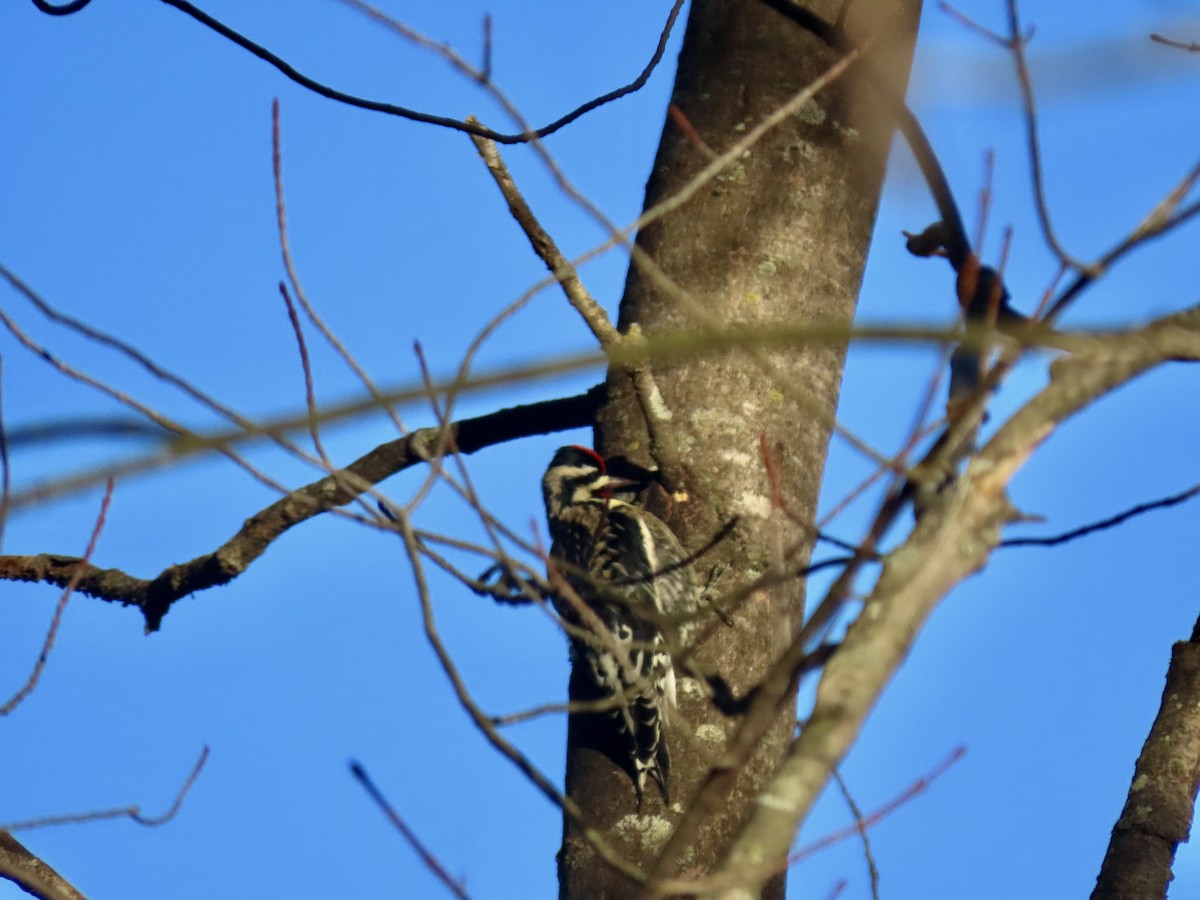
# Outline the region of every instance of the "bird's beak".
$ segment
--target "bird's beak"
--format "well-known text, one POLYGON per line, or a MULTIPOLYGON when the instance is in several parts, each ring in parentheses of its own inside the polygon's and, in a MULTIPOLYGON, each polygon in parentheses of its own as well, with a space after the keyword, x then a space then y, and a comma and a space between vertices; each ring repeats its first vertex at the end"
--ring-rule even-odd
POLYGON ((642 483, 640 481, 608 475, 607 474, 597 481, 597 485, 607 491, 616 491, 631 490, 640 487, 642 483))

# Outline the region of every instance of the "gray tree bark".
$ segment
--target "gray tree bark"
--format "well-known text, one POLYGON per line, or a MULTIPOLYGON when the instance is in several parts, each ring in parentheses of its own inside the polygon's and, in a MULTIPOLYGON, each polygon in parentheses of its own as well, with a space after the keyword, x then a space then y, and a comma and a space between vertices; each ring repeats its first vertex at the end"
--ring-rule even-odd
MULTIPOLYGON (((880 194, 893 121, 887 107, 851 72, 774 130, 676 212, 641 230, 636 243, 691 299, 683 302, 637 265, 631 267, 620 309, 621 331, 636 323, 646 335, 705 334, 717 323, 759 326, 831 323, 847 326, 853 315, 880 194)), ((664 506, 666 519, 694 552, 736 518, 734 531, 695 564, 702 583, 715 566, 719 573, 708 594, 714 597, 782 567, 803 565, 811 551, 811 534, 804 524, 813 522, 840 386, 846 346, 817 343, 783 350, 731 351, 651 364, 669 420, 665 422, 682 461, 682 496, 664 506), (772 457, 777 491, 769 482, 763 448, 772 457)), ((646 209, 675 194, 710 161, 706 148, 720 153, 828 69, 838 56, 816 39, 753 0, 693 0, 672 101, 694 132, 668 118, 647 190, 646 209)), ((587 715, 569 717, 566 791, 595 829, 634 865, 650 870, 703 777, 713 767, 736 723, 715 709, 692 679, 682 682, 679 715, 668 733, 672 754, 672 808, 649 796, 638 814, 628 777, 594 747, 587 715)), ((720 674, 740 697, 752 688, 788 644, 803 613, 804 585, 798 580, 753 595, 708 635, 695 659, 707 671, 720 674)), ((710 811, 684 858, 665 861, 656 871, 698 877, 716 866, 747 819, 753 800, 781 760, 795 729, 794 693, 782 707, 749 763, 736 773, 722 808, 710 811)), ((883 70, 898 92, 906 81, 921 0, 864 0, 851 6, 847 27, 852 39, 876 38, 867 63, 883 70)), ((612 371, 608 379, 609 396, 596 424, 596 446, 603 454, 654 466, 644 415, 625 371, 612 371)), ((563 897, 628 897, 637 887, 599 858, 580 826, 567 819, 559 860, 560 892, 563 897)), ((831 22, 843 3, 817 0, 808 7, 831 22)), ((783 896, 782 874, 769 884, 764 896, 783 896)))

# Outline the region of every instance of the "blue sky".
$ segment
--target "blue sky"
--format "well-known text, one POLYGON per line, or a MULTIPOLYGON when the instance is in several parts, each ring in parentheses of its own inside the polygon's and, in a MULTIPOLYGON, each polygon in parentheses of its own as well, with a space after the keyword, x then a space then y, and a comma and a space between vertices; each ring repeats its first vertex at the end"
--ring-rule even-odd
MULTIPOLYGON (((420 376, 412 346, 419 339, 435 373, 451 373, 480 326, 544 275, 464 136, 326 102, 166 6, 97 1, 79 15, 54 20, 17 1, 0 7, 0 118, 7 124, 0 175, 0 259, 56 306, 127 340, 244 414, 267 417, 303 408, 303 372, 275 284, 283 275, 274 223, 270 146, 270 101, 281 99, 285 177, 293 253, 308 295, 366 368, 385 385, 409 385, 420 376)), ((0 726, 0 822, 139 803, 150 814, 167 807, 204 744, 213 755, 180 815, 158 830, 118 821, 24 832, 18 837, 96 898, 438 896, 441 890, 347 774, 347 759, 359 758, 421 836, 477 897, 552 896, 560 815, 469 726, 423 638, 410 573, 396 540, 325 516, 288 533, 236 583, 178 603, 160 633, 144 638, 138 613, 75 597, 38 691, 0 726)), ((1057 550, 1009 549, 941 606, 842 770, 861 807, 879 808, 962 743, 969 752, 949 773, 871 832, 885 897, 1075 897, 1089 891, 1160 692, 1171 643, 1187 636, 1199 611, 1195 507, 1181 506, 1057 550)), ((1116 4, 1028 4, 1051 206, 1064 242, 1081 257, 1102 252, 1135 224, 1197 158, 1200 62, 1146 41, 1150 30, 1197 40, 1200 24, 1183 0, 1116 4)), ((1007 276, 1018 308, 1030 311, 1055 270, 1034 221, 1013 80, 1004 54, 930 7, 924 20, 911 95, 972 223, 986 149, 996 150, 996 198, 985 255, 995 258, 1003 224, 1016 228, 1007 276)), ((1054 533, 1193 484, 1200 419, 1184 397, 1194 373, 1175 366, 1126 388, 1056 434, 1012 485, 1015 503, 1047 520, 1020 533, 1054 533)), ((533 122, 544 122, 636 74, 651 51, 668 4, 620 0, 583 15, 572 5, 521 0, 498 7, 467 1, 387 7, 417 29, 476 56, 484 12, 495 15, 495 78, 533 122)), ((318 78, 354 93, 503 125, 496 107, 444 65, 336 3, 210 3, 204 8, 318 78)), ((144 576, 213 549, 274 495, 224 461, 208 460, 119 483, 94 562, 144 576)), ((564 697, 566 644, 537 611, 496 608, 434 576, 439 626, 483 707, 501 713, 564 697)), ((661 125, 677 40, 647 90, 579 121, 547 143, 573 182, 618 223, 636 216, 661 125)), ((903 150, 894 158, 860 306, 862 322, 951 322, 947 267, 904 254, 900 230, 920 230, 936 216, 903 150)), ((1069 326, 1131 324, 1196 302, 1195 224, 1120 267, 1068 316, 1069 326)), ((900 441, 937 357, 935 349, 860 347, 850 353, 840 413, 845 424, 885 450, 900 441)), ((7 288, 0 306, 59 356, 198 429, 216 418, 123 360, 49 324, 7 288)), ((7 427, 122 410, 58 375, 3 335, 3 410, 7 427)), ((588 437, 582 431, 491 449, 470 461, 485 501, 520 532, 542 516, 537 479, 555 446, 588 437)), ((545 292, 483 348, 480 370, 590 347, 588 332, 555 293, 545 292)), ((5 583, 0 611, 0 695, 21 684, 37 654, 58 591, 5 583)), ((3 552, 79 554, 101 501, 96 490, 13 516, 3 552)), ((602 240, 601 230, 557 190, 528 150, 504 151, 537 213, 571 255, 602 240)), ((13 451, 19 487, 148 448, 134 441, 91 440, 13 451)), ((824 896, 843 877, 851 899, 870 895, 861 849, 848 841, 794 870, 794 897, 824 896)), ((512 738, 553 780, 561 781, 564 722, 548 719, 510 729, 512 738)), ((586 388, 598 371, 462 399, 466 414, 586 388)), ((325 434, 328 450, 342 463, 395 435, 382 415, 325 434)), ((355 378, 310 334, 318 398, 333 403, 356 392, 355 378)), ((462 503, 437 491, 420 510, 423 528, 470 536, 476 528, 462 503)), ((827 510, 868 471, 866 461, 835 440, 823 500, 827 510)), ((589 287, 615 313, 626 261, 611 253, 582 269, 589 287)), ((1044 384, 1045 359, 1025 363, 996 398, 994 423, 1044 384)), ((279 481, 299 486, 319 473, 265 446, 248 455, 279 481)), ((1200 854, 1181 849, 1173 897, 1200 895, 1200 854)), ((848 823, 843 801, 825 798, 800 843, 848 823)), ((859 503, 830 529, 853 539, 870 509, 859 503)), ((1003 4, 980 0, 960 8, 999 28, 1003 4)), ((402 499, 420 482, 413 472, 385 485, 402 499)), ((413 406, 405 421, 428 425, 429 413, 413 406)))

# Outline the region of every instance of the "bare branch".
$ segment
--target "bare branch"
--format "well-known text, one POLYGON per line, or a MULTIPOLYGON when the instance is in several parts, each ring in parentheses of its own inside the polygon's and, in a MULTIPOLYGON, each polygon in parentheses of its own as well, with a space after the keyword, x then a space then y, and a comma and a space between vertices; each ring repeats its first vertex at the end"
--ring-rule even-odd
POLYGON ((500 734, 490 717, 483 713, 470 694, 462 677, 438 633, 434 619, 432 605, 421 559, 421 550, 406 514, 401 511, 397 523, 410 562, 422 612, 422 619, 426 637, 450 683, 460 704, 489 743, 520 770, 538 790, 585 830, 590 844, 607 863, 638 883, 644 880, 644 875, 616 852, 598 831, 587 823, 575 803, 565 796, 522 754, 500 734))
POLYGON ((471 140, 508 205, 509 211, 527 237, 535 253, 544 263, 559 284, 571 305, 578 312, 603 348, 610 349, 622 339, 605 311, 583 284, 574 265, 561 251, 553 239, 537 219, 515 183, 494 142, 472 135, 471 140))
POLYGON ((28 697, 36 687, 54 643, 62 618, 71 595, 79 583, 88 566, 106 519, 113 492, 114 483, 111 479, 106 487, 99 512, 83 556, 75 568, 75 571, 66 585, 54 612, 47 634, 37 660, 26 682, 7 702, 0 706, 0 717, 8 715, 28 697))
POLYGON ((0 831, 15 831, 70 824, 79 824, 101 820, 127 817, 141 825, 149 827, 156 827, 167 823, 179 812, 188 794, 198 778, 209 756, 209 748, 204 746, 198 759, 167 811, 158 816, 145 816, 137 804, 124 807, 78 814, 69 814, 23 821, 0 825, 0 831))
MULTIPOLYGON (((118 351, 158 378, 177 388, 197 402, 235 424, 240 430, 250 433, 264 433, 250 420, 205 394, 189 382, 163 368, 127 342, 92 327, 57 310, 12 272, 0 263, 0 278, 4 279, 47 317, 90 340, 118 351)), ((158 426, 175 438, 170 450, 199 438, 191 430, 143 402, 60 359, 26 333, 10 315, 0 309, 0 322, 20 344, 63 375, 100 393, 133 410, 158 426)), ((210 448, 223 455, 258 481, 274 489, 284 491, 280 485, 246 460, 228 443, 210 448)), ((269 436, 279 445, 306 462, 314 462, 313 458, 302 451, 281 432, 270 432, 269 436)), ((103 481, 123 473, 112 471, 113 467, 98 480, 103 481)), ((20 499, 10 496, 10 507, 17 508, 20 499)))
MULTIPOLYGON (((276 213, 277 227, 285 271, 300 303, 309 319, 357 377, 380 407, 386 411, 400 435, 407 431, 395 410, 394 405, 387 403, 375 382, 328 326, 308 298, 299 279, 291 254, 283 187, 281 130, 280 125, 280 105, 277 97, 272 104, 272 146, 273 180, 276 199, 276 213)), ((289 298, 285 295, 285 300, 290 304, 289 298)))
POLYGON ((1153 33, 1149 36, 1153 42, 1190 52, 1200 52, 1200 43, 1196 42, 1183 42, 1171 39, 1159 34, 1153 33))
MULTIPOLYGON (((170 385, 203 407, 243 429, 255 430, 254 421, 212 397, 187 380, 162 366, 127 341, 92 326, 59 310, 5 266, 0 265, 0 276, 49 320, 101 346, 114 350, 129 359, 157 379, 170 385)), ((9 317, 5 316, 4 323, 23 345, 41 356, 69 377, 95 388, 139 413, 176 437, 187 438, 194 436, 189 430, 120 392, 56 360, 42 347, 26 337, 9 317)), ((285 439, 272 435, 282 447, 308 462, 314 461, 285 439)))
POLYGON ((11 470, 9 453, 10 437, 4 417, 2 403, 3 371, 2 364, 4 360, 0 359, 0 551, 3 546, 11 499, 11 470))
MULTIPOLYGON (((862 723, 911 646, 930 612, 952 587, 982 567, 1000 539, 1001 527, 1015 515, 1006 495, 1006 486, 1032 452, 1059 424, 1100 397, 1164 361, 1177 358, 1200 359, 1200 311, 1199 307, 1158 321, 1125 337, 1098 343, 1094 351, 1059 360, 1051 368, 1051 383, 1003 425, 970 465, 962 483, 947 494, 942 505, 926 511, 905 543, 888 557, 882 575, 844 639, 841 648, 824 667, 812 714, 718 873, 721 885, 747 888, 761 880, 757 874, 745 881, 744 872, 785 856, 792 834, 857 736, 862 723)), ((798 653, 793 645, 779 664, 784 666, 798 653)), ((788 674, 777 665, 767 680, 788 674)))
POLYGON ((1139 504, 1112 516, 1058 535, 1046 537, 1012 538, 1001 542, 1000 547, 1039 546, 1055 546, 1101 531, 1115 527, 1130 519, 1148 512, 1178 505, 1200 495, 1200 483, 1186 490, 1160 499, 1139 504))
POLYGON ((45 900, 85 900, 85 896, 42 860, 33 854, 6 831, 0 829, 0 877, 10 881, 26 892, 45 900))
POLYGON ((483 42, 482 63, 480 69, 480 80, 486 83, 491 81, 493 48, 493 21, 491 13, 485 13, 482 24, 483 36, 483 42))
MULTIPOLYGON (((925 791, 947 771, 965 756, 967 747, 960 745, 930 771, 915 781, 899 795, 869 814, 864 815, 846 789, 842 778, 836 770, 833 775, 856 819, 852 825, 797 850, 789 855, 788 866, 795 865, 823 849, 858 832, 866 843, 866 831, 925 791)), ((872 878, 872 894, 877 897, 878 875, 868 844, 865 849, 872 878)))
POLYGON ((855 819, 854 826, 861 839, 863 846, 863 854, 867 864, 870 881, 872 900, 880 900, 879 889, 879 873, 877 863, 871 845, 868 833, 868 822, 861 809, 855 800, 840 771, 835 769, 832 777, 855 819))
POLYGON ((418 855, 424 864, 453 895, 461 900, 468 900, 469 896, 463 884, 452 877, 438 859, 423 843, 386 798, 370 777, 360 762, 351 760, 350 768, 354 777, 410 845, 418 855))
POLYGON ((1068 253, 1057 236, 1051 221, 1045 190, 1045 182, 1038 129, 1036 100, 1024 51, 1026 40, 1021 33, 1017 4, 1016 0, 1007 0, 1009 34, 1006 44, 1012 55, 1021 91, 1027 143, 1037 214, 1046 242, 1061 263, 1084 273, 1098 274, 1094 269, 1095 264, 1085 263, 1068 253))
POLYGON ((1131 897, 1164 897, 1173 877, 1172 866, 1178 845, 1188 839, 1200 780, 1200 621, 1189 640, 1174 644, 1160 707, 1135 766, 1134 775, 1124 808, 1112 830, 1112 834, 1091 900, 1120 900, 1131 897))
POLYGON ((73 0, 59 5, 55 5, 44 0, 32 0, 35 7, 42 12, 54 16, 63 16, 72 14, 81 10, 89 4, 92 0, 73 0))
POLYGON ((1103 255, 1090 269, 1080 272, 1072 282, 1054 299, 1042 321, 1048 324, 1056 321, 1070 304, 1103 274, 1110 270, 1113 265, 1143 243, 1169 233, 1200 213, 1200 202, 1196 202, 1182 209, 1177 208, 1200 177, 1200 163, 1183 176, 1177 184, 1138 226, 1103 255))
MULTIPOLYGON (((654 52, 644 69, 632 82, 590 100, 558 119, 540 128, 509 134, 498 132, 475 123, 423 112, 398 105, 359 97, 337 90, 303 74, 281 58, 185 0, 162 0, 275 68, 287 78, 321 96, 350 106, 468 133, 506 144, 524 143, 550 135, 597 108, 640 90, 644 86, 662 58, 669 37, 683 4, 683 0, 675 0, 654 52)), ((79 0, 56 6, 44 0, 32 0, 36 8, 49 15, 62 16, 77 12, 87 6, 90 0, 79 0)), ((475 70, 464 62, 464 66, 472 72, 473 79, 485 84, 490 83, 490 52, 485 57, 485 70, 475 70)), ((351 4, 379 18, 384 16, 366 4, 356 2, 351 4)), ((423 38, 426 45, 442 51, 449 49, 423 38)))
POLYGON ((403 23, 361 0, 341 0, 346 4, 361 11, 389 27, 407 39, 440 55, 466 77, 483 85, 496 100, 501 103, 523 129, 520 133, 504 135, 485 128, 469 116, 465 121, 444 120, 431 123, 443 125, 503 144, 536 142, 568 125, 592 110, 639 90, 644 86, 662 58, 668 40, 683 5, 683 0, 675 0, 660 34, 656 48, 649 62, 637 78, 628 84, 588 101, 566 115, 539 129, 533 129, 516 112, 515 108, 492 83, 490 75, 491 47, 490 16, 485 21, 485 42, 484 65, 482 69, 475 68, 447 45, 434 42, 403 23))
MULTIPOLYGON (((147 632, 156 631, 173 603, 194 592, 229 583, 254 562, 274 540, 296 524, 351 501, 369 487, 398 472, 429 459, 429 445, 441 429, 423 429, 377 447, 345 468, 305 487, 297 489, 248 519, 236 535, 216 550, 182 564, 170 566, 153 579, 140 579, 115 569, 101 569, 89 564, 82 566, 77 558, 44 554, 36 556, 0 556, 0 580, 33 581, 65 585, 78 575, 77 590, 92 597, 138 607, 145 618, 147 632)), ((602 392, 596 388, 587 394, 511 408, 454 423, 450 429, 461 452, 468 453, 512 439, 589 424, 602 392)))
POLYGON ((132 437, 157 441, 169 440, 171 436, 155 424, 132 418, 131 417, 79 417, 46 422, 40 422, 14 427, 6 427, 7 447, 14 452, 34 444, 77 439, 118 438, 132 437))
MULTIPOLYGON (((565 257, 534 215, 515 184, 494 143, 472 136, 475 146, 505 198, 512 214, 525 233, 535 252, 548 267, 572 305, 585 321, 607 354, 623 348, 640 357, 625 367, 642 409, 651 445, 651 454, 657 465, 662 482, 671 493, 685 490, 681 460, 648 362, 638 351, 645 351, 646 341, 636 323, 631 326, 627 335, 622 336, 612 324, 606 312, 595 300, 583 284, 573 264, 565 257)), ((621 235, 606 222, 616 237, 621 235)))
MULTIPOLYGON (((720 331, 657 336, 626 350, 627 340, 610 355, 613 365, 630 365, 641 359, 668 360, 737 348, 754 353, 761 349, 798 346, 802 343, 885 342, 928 342, 983 347, 995 342, 994 332, 969 326, 966 331, 925 326, 859 326, 820 322, 797 325, 784 324, 749 327, 729 326, 720 331)), ((14 492, 10 505, 15 510, 94 487, 111 477, 122 478, 174 465, 209 451, 223 452, 226 448, 309 427, 307 409, 301 414, 290 414, 242 428, 177 438, 159 452, 104 465, 14 492)), ((461 394, 549 378, 598 366, 605 358, 597 353, 579 353, 536 363, 514 366, 476 375, 468 375, 470 358, 466 356, 456 376, 433 385, 405 386, 387 391, 380 398, 362 397, 324 407, 319 415, 323 426, 377 412, 380 405, 428 399, 429 391, 461 394)), ((1105 331, 1068 335, 1048 329, 1022 331, 1019 336, 1021 346, 1069 350, 1105 331)), ((544 286, 553 283, 549 278, 502 311, 472 343, 471 355, 496 326, 544 286)), ((841 428, 838 432, 867 457, 891 468, 891 460, 841 428)), ((778 384, 782 394, 803 403, 806 396, 793 385, 778 384)), ((284 494, 285 489, 267 480, 268 485, 284 494)), ((260 480, 267 476, 251 471, 260 480)))
POLYGON ((325 449, 320 436, 320 422, 309 355, 301 324, 294 305, 285 285, 281 281, 278 285, 281 296, 284 301, 299 353, 304 378, 306 407, 308 411, 310 436, 317 454, 325 465, 326 471, 333 472, 334 466, 325 449))

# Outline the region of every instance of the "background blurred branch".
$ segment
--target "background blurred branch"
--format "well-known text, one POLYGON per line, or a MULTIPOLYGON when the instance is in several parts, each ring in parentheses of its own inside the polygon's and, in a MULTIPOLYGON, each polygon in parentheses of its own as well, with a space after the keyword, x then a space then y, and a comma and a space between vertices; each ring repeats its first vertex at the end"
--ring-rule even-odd
POLYGON ((882 575, 822 675, 811 715, 765 793, 772 801, 757 804, 746 827, 722 866, 714 873, 704 895, 714 897, 733 886, 757 885, 775 873, 774 863, 785 858, 792 836, 852 743, 882 691, 912 647, 928 615, 953 586, 983 567, 999 540, 1002 527, 1016 514, 1006 495, 1007 484, 1033 452, 1064 421, 1100 397, 1164 361, 1182 358, 1200 359, 1200 306, 1162 319, 1092 352, 1069 357, 1052 366, 1050 384, 1011 417, 972 461, 962 482, 947 495, 942 505, 926 511, 905 543, 887 557, 882 575))
MULTIPOLYGON (((144 616, 147 632, 156 631, 174 602, 194 592, 231 582, 259 557, 274 540, 296 524, 351 501, 368 488, 398 472, 429 459, 429 442, 436 439, 441 429, 429 427, 377 447, 347 467, 287 495, 248 519, 236 535, 216 550, 182 564, 170 566, 153 579, 141 579, 116 569, 102 569, 73 557, 48 554, 33 556, 0 556, 0 580, 45 582, 64 586, 77 577, 77 591, 93 597, 139 608, 144 616)), ((468 453, 516 438, 589 425, 603 388, 594 388, 585 394, 510 408, 451 424, 450 430, 461 453, 468 453)))

